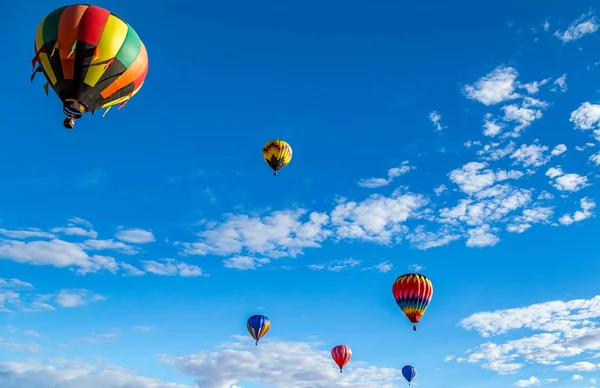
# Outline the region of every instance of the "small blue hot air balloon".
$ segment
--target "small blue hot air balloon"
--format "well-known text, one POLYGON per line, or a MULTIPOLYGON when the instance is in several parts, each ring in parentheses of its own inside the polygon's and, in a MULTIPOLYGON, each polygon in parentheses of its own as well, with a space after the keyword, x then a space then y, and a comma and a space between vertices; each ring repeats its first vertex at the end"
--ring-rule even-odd
POLYGON ((409 383, 410 386, 411 381, 415 378, 416 374, 416 371, 414 367, 410 365, 407 365, 402 368, 402 374, 404 377, 409 383))
POLYGON ((248 319, 247 324, 247 328, 252 337, 256 340, 255 345, 257 345, 259 340, 269 331, 270 327, 270 322, 269 318, 263 315, 253 315, 248 319))

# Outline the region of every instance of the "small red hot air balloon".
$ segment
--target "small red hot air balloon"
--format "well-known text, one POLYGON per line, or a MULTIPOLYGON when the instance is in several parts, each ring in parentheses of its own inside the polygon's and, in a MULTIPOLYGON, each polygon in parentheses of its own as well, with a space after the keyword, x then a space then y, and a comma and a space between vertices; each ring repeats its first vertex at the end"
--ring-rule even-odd
POLYGON ((342 373, 343 368, 350 360, 352 356, 352 351, 349 346, 343 345, 338 345, 333 348, 331 352, 333 359, 340 369, 340 373, 342 373))

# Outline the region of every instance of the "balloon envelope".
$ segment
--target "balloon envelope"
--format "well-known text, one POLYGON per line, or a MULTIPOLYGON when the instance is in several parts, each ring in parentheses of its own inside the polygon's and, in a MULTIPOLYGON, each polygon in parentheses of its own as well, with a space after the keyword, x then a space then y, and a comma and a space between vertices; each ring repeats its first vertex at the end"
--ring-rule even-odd
MULTIPOLYGON (((394 298, 397 304, 411 322, 415 324, 419 322, 426 310, 432 298, 433 292, 432 282, 428 278, 423 275, 415 273, 408 273, 397 278, 393 285, 392 290, 394 298)), ((416 325, 413 327, 416 329, 416 325)))
POLYGON ((282 140, 272 140, 265 144, 263 148, 263 157, 265 161, 273 170, 275 175, 277 175, 277 171, 286 166, 291 161, 292 157, 292 149, 290 145, 286 142, 282 140))
POLYGON ((333 348, 331 352, 333 360, 339 366, 341 372, 344 366, 351 360, 352 354, 351 348, 345 345, 338 345, 333 348))
POLYGON ((414 367, 410 365, 409 365, 402 367, 402 373, 404 377, 409 383, 414 379, 416 375, 416 371, 414 367))
POLYGON ((81 4, 74 4, 56 9, 46 16, 38 26, 35 39, 35 55, 32 64, 39 63, 36 71, 44 74, 48 84, 63 103, 63 111, 68 117, 79 118, 85 113, 119 104, 123 105, 142 87, 148 71, 148 55, 145 47, 135 30, 122 19, 104 8, 81 4))
POLYGON ((257 344, 260 339, 269 331, 271 324, 270 319, 263 315, 252 315, 247 321, 247 328, 252 337, 254 338, 257 344))

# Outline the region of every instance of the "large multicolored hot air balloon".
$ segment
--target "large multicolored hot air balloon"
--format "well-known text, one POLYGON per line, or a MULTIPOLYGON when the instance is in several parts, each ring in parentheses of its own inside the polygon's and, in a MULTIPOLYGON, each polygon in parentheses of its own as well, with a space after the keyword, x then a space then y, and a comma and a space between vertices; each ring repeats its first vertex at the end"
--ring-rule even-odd
POLYGON ((142 87, 148 71, 148 58, 146 48, 133 28, 120 18, 109 11, 99 7, 79 4, 58 8, 46 16, 38 26, 35 41, 35 56, 31 63, 35 70, 31 77, 32 82, 37 71, 43 73, 47 81, 44 87, 47 95, 49 84, 63 103, 63 111, 67 117, 62 124, 67 128, 73 129, 76 120, 80 118, 87 112, 91 112, 116 105, 124 106, 142 87))
POLYGON ((431 281, 423 275, 415 273, 410 273, 398 277, 394 283, 392 289, 393 295, 399 307, 414 325, 414 330, 417 331, 417 324, 425 312, 432 298, 433 292, 433 287, 431 281))
POLYGON ((411 381, 415 378, 416 374, 416 371, 414 367, 410 365, 407 365, 402 368, 402 374, 407 381, 408 381, 409 385, 411 385, 411 381))
POLYGON ((331 352, 333 359, 340 369, 340 373, 342 373, 343 368, 350 360, 352 356, 352 352, 349 346, 343 345, 338 345, 333 348, 331 352))
POLYGON ((257 345, 259 340, 269 331, 271 324, 269 318, 263 315, 252 315, 247 321, 247 328, 252 337, 256 340, 255 345, 257 345))
POLYGON ((278 171, 287 165, 291 161, 292 157, 292 149, 290 145, 286 142, 282 140, 272 140, 265 144, 263 148, 263 157, 266 162, 273 170, 276 177, 278 171))

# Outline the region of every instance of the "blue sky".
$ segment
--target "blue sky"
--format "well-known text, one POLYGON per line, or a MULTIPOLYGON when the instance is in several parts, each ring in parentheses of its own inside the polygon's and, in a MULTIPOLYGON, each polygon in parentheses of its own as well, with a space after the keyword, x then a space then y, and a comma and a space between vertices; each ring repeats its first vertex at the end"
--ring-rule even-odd
POLYGON ((103 1, 96 3, 118 14, 134 27, 148 48, 150 68, 144 87, 124 109, 82 119, 74 131, 63 130, 61 104, 53 94, 45 97, 40 79, 29 85, 32 42, 38 22, 62 2, 11 3, 3 28, 10 37, 10 61, 4 63, 4 106, 13 108, 4 116, 0 176, 0 361, 0 386, 7 388, 169 388, 328 388, 338 386, 372 388, 405 386, 399 370, 408 363, 418 370, 413 384, 422 387, 595 387, 600 367, 600 303, 596 254, 600 111, 600 36, 593 1, 491 3, 470 1, 401 5, 391 1, 309 2, 240 2, 188 3, 103 1), (392 298, 391 287, 396 277, 414 269, 433 281, 434 297, 416 334, 392 298), (274 138, 286 139, 294 149, 294 159, 275 179, 261 157, 262 144, 274 138), (245 328, 245 319, 257 313, 271 317, 273 327, 256 348, 245 328), (350 345, 354 356, 341 376, 328 353, 337 344, 350 345), (32 110, 19 116, 24 101, 32 110))

